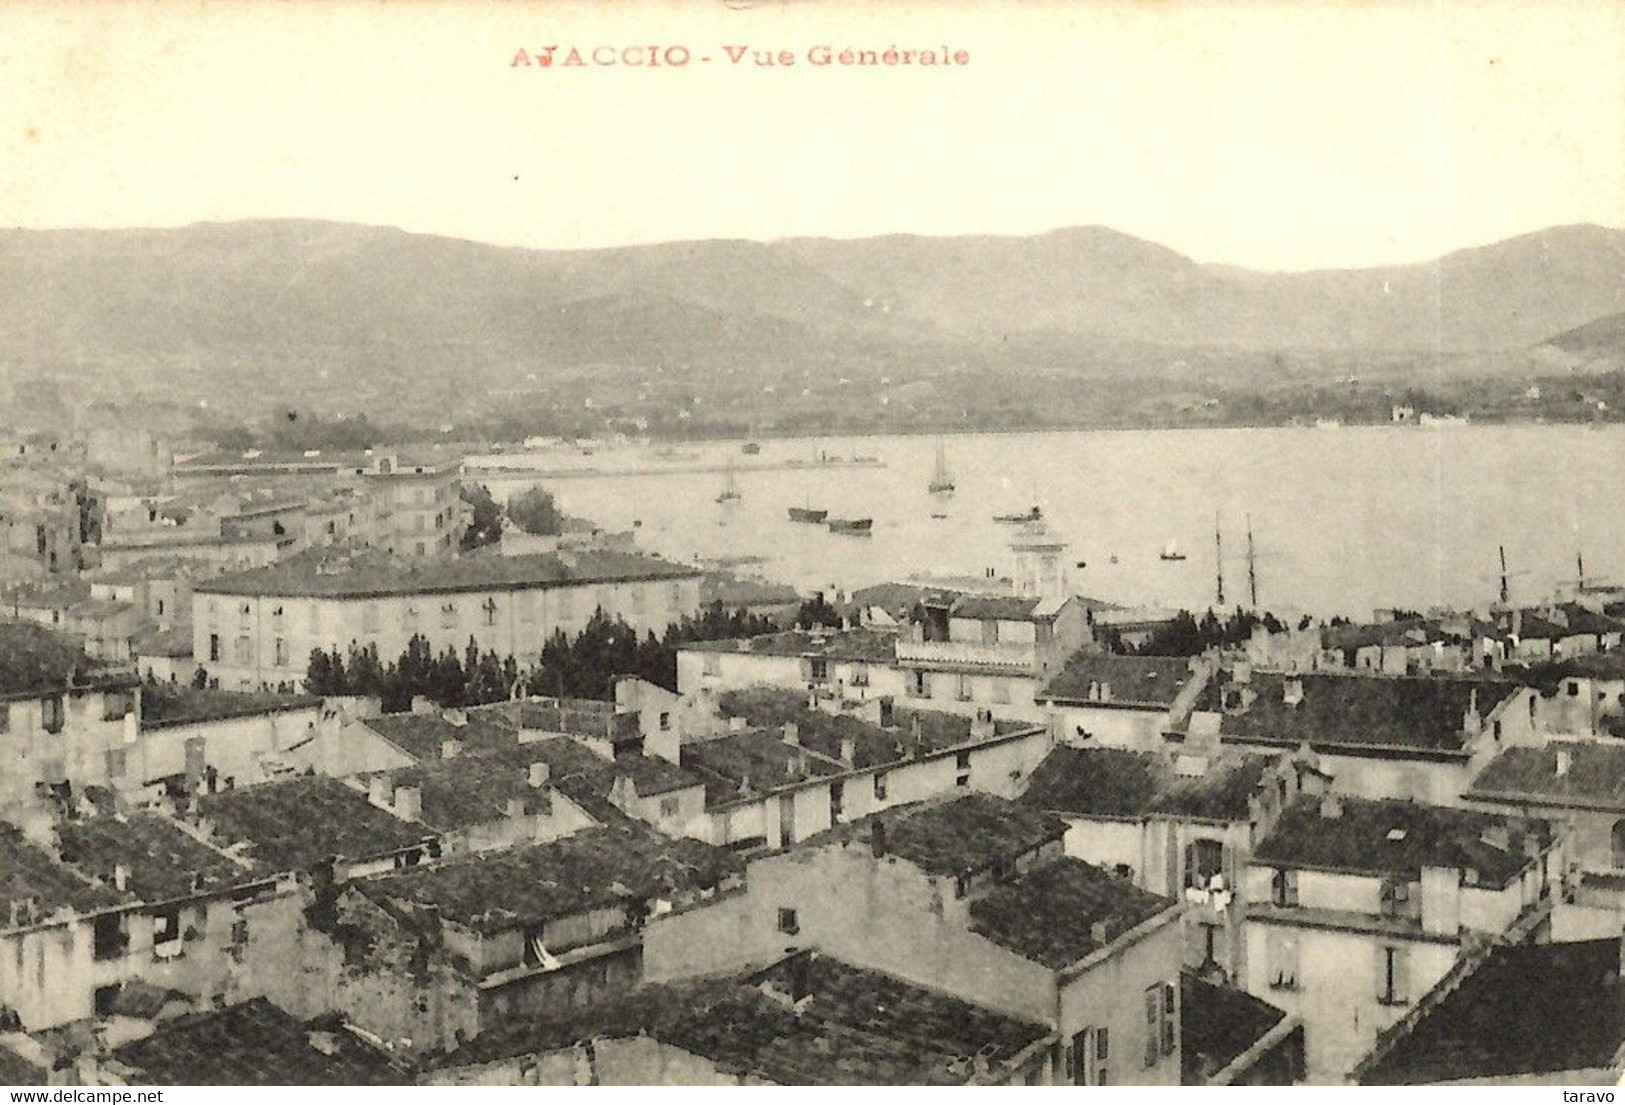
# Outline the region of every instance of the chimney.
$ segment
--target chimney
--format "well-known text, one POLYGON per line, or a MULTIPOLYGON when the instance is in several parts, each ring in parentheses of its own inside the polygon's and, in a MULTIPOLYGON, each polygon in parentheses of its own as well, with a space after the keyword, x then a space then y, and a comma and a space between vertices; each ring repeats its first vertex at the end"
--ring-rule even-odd
POLYGON ((782 739, 783 743, 793 746, 799 746, 799 728, 795 722, 786 722, 783 727, 782 734, 782 739))
POLYGON ((881 728, 892 728, 895 724, 895 714, 894 701, 890 695, 881 697, 878 701, 879 707, 879 714, 878 723, 881 728))
POLYGON ((440 759, 445 760, 456 758, 462 752, 462 741, 452 738, 448 738, 441 741, 440 759))
POLYGON ((1334 820, 1341 817, 1343 811, 1341 797, 1331 793, 1327 793, 1322 796, 1320 804, 1320 815, 1323 819, 1334 820))
POLYGON ((541 788, 548 784, 550 777, 550 765, 544 761, 531 762, 528 771, 528 784, 534 788, 541 788))
POLYGON ((790 995, 792 1002, 799 1002, 810 993, 809 977, 810 969, 809 955, 801 954, 791 958, 787 964, 789 976, 790 995))
POLYGON ((507 817, 511 820, 518 820, 526 816, 526 804, 523 797, 512 797, 507 800, 506 809, 507 817))
POLYGON ((881 858, 886 855, 887 847, 886 824, 883 820, 876 818, 872 823, 870 833, 871 852, 875 858, 881 858))
POLYGON ((638 797, 635 783, 630 775, 616 775, 612 783, 609 796, 611 803, 624 810, 629 809, 638 797))
POLYGON ((1294 677, 1286 679, 1283 685, 1283 701, 1286 706, 1295 707, 1303 702, 1304 694, 1303 681, 1299 678, 1294 677))
POLYGON ((728 719, 728 731, 734 733, 743 732, 747 726, 745 717, 739 716, 733 716, 728 719))
POLYGON ((1102 946, 1108 943, 1109 933, 1107 922, 1102 919, 1091 922, 1090 931, 1091 940, 1096 944, 1102 946))
POLYGON ((1512 851, 1511 836, 1508 826, 1501 824, 1492 824, 1484 829, 1481 835, 1482 843, 1502 851, 1512 851))
POLYGON ((127 892, 130 873, 128 865, 121 863, 116 863, 113 872, 113 881, 115 889, 120 892, 127 892))
POLYGON ((418 715, 432 714, 437 712, 436 704, 424 695, 414 695, 411 702, 411 714, 418 715))
POLYGON ((369 781, 369 801, 372 805, 383 808, 388 808, 392 801, 392 789, 389 778, 383 775, 375 775, 369 781))
POLYGON ((396 788, 394 796, 394 811, 396 816, 404 820, 413 821, 419 820, 421 816, 421 788, 417 786, 404 786, 396 788))
POLYGON ((840 740, 839 759, 845 763, 850 764, 855 764, 855 738, 850 735, 843 735, 840 740))

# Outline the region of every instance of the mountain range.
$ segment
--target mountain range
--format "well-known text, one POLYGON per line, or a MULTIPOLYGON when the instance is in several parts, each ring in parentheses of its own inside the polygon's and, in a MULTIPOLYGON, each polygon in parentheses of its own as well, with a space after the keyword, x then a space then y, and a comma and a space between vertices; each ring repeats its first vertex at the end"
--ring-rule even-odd
POLYGON ((1101 227, 1065 229, 1029 237, 883 237, 855 240, 701 241, 578 251, 528 250, 349 224, 279 220, 194 225, 172 230, 0 230, 0 361, 19 369, 143 362, 231 366, 277 365, 284 374, 310 365, 365 373, 384 366, 407 378, 458 368, 542 374, 599 365, 711 367, 801 360, 831 366, 850 356, 928 364, 972 351, 984 363, 1017 363, 1038 349, 1049 363, 1109 359, 1120 349, 1349 354, 1500 354, 1524 349, 1625 311, 1625 231, 1594 226, 1552 228, 1422 263, 1353 270, 1263 272, 1194 261, 1172 250, 1101 227))

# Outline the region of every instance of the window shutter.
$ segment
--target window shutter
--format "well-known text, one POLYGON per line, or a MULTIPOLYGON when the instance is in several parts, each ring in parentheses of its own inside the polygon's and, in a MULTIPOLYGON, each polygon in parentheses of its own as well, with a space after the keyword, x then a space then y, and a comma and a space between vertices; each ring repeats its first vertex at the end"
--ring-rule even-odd
POLYGON ((1387 972, 1388 956, 1388 948, 1383 945, 1377 945, 1375 949, 1375 985, 1374 990, 1379 1002, 1387 1002, 1389 994, 1387 972))
POLYGON ((1159 1056, 1161 985, 1157 984, 1148 988, 1144 993, 1145 1009, 1145 1032, 1144 1065, 1150 1067, 1155 1065, 1159 1056))
POLYGON ((1172 1055, 1178 1040, 1178 1025, 1176 1020, 1177 1002, 1177 992, 1174 983, 1163 983, 1161 1019, 1161 1042, 1163 1055, 1172 1055))

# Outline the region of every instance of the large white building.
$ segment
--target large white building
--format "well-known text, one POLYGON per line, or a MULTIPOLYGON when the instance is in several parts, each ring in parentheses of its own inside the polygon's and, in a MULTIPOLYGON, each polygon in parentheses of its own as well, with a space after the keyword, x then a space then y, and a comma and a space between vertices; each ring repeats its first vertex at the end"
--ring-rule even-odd
POLYGON ((380 555, 331 561, 317 556, 298 557, 267 568, 218 577, 195 585, 193 596, 194 655, 211 679, 226 690, 300 685, 312 649, 347 651, 350 645, 373 646, 386 663, 401 655, 414 635, 424 636, 434 650, 465 648, 472 639, 480 648, 522 660, 535 657, 554 632, 578 633, 599 609, 641 631, 658 631, 699 610, 699 570, 638 554, 583 551, 531 556, 401 560, 380 555))

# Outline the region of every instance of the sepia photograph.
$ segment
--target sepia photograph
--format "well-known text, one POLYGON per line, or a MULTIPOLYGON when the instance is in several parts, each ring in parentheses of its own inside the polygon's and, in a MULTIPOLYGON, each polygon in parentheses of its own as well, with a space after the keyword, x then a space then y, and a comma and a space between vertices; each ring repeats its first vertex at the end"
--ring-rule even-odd
POLYGON ((137 1104, 251 1099, 244 1087, 386 1087, 462 1102, 498 1087, 1131 1087, 1527 1087, 1543 1101, 1607 1101, 1625 1080, 1625 6, 1610 0, 1089 0, 103 0, 0 0, 0 1082, 13 1102, 137 1104))

